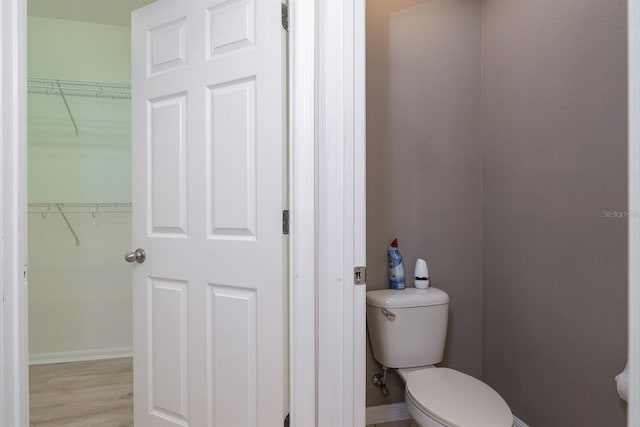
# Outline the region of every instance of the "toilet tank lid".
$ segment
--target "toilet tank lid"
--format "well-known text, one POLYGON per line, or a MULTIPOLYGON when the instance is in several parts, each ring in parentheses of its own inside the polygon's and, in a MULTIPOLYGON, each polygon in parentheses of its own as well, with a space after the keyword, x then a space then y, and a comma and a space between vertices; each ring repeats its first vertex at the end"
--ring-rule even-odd
POLYGON ((418 307, 447 304, 450 300, 446 292, 436 288, 430 287, 426 289, 406 288, 402 290, 389 289, 370 291, 366 293, 366 303, 371 306, 385 308, 405 308, 418 307))

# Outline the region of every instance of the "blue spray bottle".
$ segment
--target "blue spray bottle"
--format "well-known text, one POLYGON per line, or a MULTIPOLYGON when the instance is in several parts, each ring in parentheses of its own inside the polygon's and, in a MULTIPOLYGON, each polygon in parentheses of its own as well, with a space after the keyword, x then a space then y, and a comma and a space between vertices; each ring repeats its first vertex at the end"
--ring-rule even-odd
POLYGON ((398 243, 397 238, 393 240, 388 251, 389 269, 389 287, 392 289, 399 289, 397 290, 405 289, 405 282, 403 264, 403 259, 398 249, 398 243))

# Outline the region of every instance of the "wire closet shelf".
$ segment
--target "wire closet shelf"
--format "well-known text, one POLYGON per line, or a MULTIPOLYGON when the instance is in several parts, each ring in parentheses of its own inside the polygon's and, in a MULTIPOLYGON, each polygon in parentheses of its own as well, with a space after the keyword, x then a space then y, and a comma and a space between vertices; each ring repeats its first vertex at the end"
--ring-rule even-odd
POLYGON ((90 214, 95 218, 102 213, 131 213, 131 203, 72 203, 52 202, 50 203, 28 203, 28 211, 30 214, 39 213, 44 220, 51 214, 59 214, 62 218, 74 238, 76 246, 80 246, 80 240, 67 215, 68 213, 90 214))
POLYGON ((132 204, 128 202, 108 203, 101 202, 89 203, 50 202, 44 203, 29 203, 28 204, 28 213, 40 213, 55 212, 59 206, 61 208, 68 213, 89 213, 93 214, 100 213, 130 213, 132 204))
POLYGON ((69 80, 45 78, 39 78, 29 77, 27 81, 27 88, 29 93, 49 95, 58 95, 90 97, 98 98, 117 99, 131 99, 131 86, 127 84, 112 83, 89 81, 69 80))

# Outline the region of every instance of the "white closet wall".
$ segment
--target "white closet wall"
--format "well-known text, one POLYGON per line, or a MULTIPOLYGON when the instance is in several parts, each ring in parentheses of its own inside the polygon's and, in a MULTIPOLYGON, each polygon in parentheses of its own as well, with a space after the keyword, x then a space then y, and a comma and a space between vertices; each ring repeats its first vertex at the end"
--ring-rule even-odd
MULTIPOLYGON (((67 218, 79 239, 79 247, 69 228, 55 208, 47 214, 40 214, 44 209, 30 209, 29 221, 29 344, 32 362, 63 361, 126 355, 131 349, 131 266, 124 262, 123 255, 130 247, 130 209, 119 209, 117 214, 98 211, 94 218, 90 210, 65 209, 67 218)), ((67 101, 79 131, 77 135, 63 100, 59 93, 50 95, 29 94, 28 117, 29 173, 29 203, 130 203, 130 101, 68 96, 67 101)), ((130 28, 29 16, 28 25, 28 77, 119 83, 129 84, 130 79, 130 28)))

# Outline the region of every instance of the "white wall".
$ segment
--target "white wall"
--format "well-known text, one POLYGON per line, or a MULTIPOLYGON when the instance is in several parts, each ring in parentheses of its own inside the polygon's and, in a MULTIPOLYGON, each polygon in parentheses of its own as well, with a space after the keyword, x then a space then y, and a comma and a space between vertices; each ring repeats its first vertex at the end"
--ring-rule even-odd
MULTIPOLYGON (((54 212, 44 218, 38 213, 29 213, 29 342, 31 359, 35 361, 79 358, 126 351, 131 347, 131 266, 124 262, 123 255, 130 247, 131 218, 129 213, 100 213, 94 218, 90 213, 69 213, 68 217, 80 240, 80 246, 75 246, 75 241, 60 215, 54 212)), ((80 131, 77 136, 60 95, 29 94, 28 119, 29 202, 130 202, 130 101, 74 97, 67 97, 80 131)), ((35 17, 28 17, 28 76, 35 77, 128 83, 130 72, 130 28, 35 17)))
POLYGON ((95 219, 89 214, 69 214, 68 217, 80 239, 80 246, 76 247, 74 240, 59 214, 50 214, 45 220, 38 214, 29 214, 29 242, 30 286, 29 300, 30 352, 32 361, 44 361, 59 357, 81 357, 95 353, 126 353, 131 346, 131 267, 124 262, 123 255, 130 248, 130 214, 99 214, 95 219))
MULTIPOLYGON (((57 95, 28 94, 29 202, 63 201, 74 202, 130 202, 131 169, 130 164, 130 101, 115 100, 74 97, 67 98, 81 134, 76 134, 61 97, 57 95)), ((33 77, 125 83, 130 83, 130 28, 35 17, 28 17, 28 76, 33 77)))

